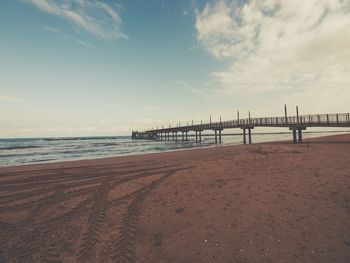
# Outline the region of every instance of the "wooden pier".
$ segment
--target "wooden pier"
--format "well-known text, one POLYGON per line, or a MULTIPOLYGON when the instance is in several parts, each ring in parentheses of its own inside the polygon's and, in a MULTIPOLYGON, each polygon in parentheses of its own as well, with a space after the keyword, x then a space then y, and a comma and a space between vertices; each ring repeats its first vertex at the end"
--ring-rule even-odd
POLYGON ((239 118, 239 111, 237 114, 237 119, 235 120, 221 121, 221 117, 219 122, 211 122, 211 117, 209 123, 193 124, 184 126, 178 125, 174 127, 147 130, 142 132, 134 131, 132 133, 132 139, 178 141, 178 140, 187 141, 189 132, 194 132, 195 143, 202 143, 202 131, 213 131, 214 133, 215 143, 222 143, 222 131, 226 129, 241 129, 243 137, 243 144, 252 144, 252 130, 256 127, 274 127, 287 128, 292 131, 293 143, 302 143, 302 132, 308 128, 313 127, 350 127, 350 113, 333 113, 327 114, 299 115, 297 106, 296 111, 296 116, 287 116, 287 110, 285 105, 285 117, 268 117, 250 118, 250 112, 248 118, 242 119, 239 118), (179 132, 181 136, 179 137, 179 132))

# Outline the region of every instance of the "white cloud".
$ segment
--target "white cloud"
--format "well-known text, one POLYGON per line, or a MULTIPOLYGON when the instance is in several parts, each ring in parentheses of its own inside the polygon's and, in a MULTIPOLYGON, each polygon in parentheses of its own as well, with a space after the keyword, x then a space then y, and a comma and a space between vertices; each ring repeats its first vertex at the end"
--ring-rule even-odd
POLYGON ((190 84, 184 81, 182 81, 178 80, 177 83, 179 85, 185 89, 186 90, 199 95, 204 95, 204 93, 200 90, 191 86, 190 84))
MULTIPOLYGON (((59 34, 60 35, 64 38, 67 39, 69 39, 75 42, 75 43, 85 47, 90 47, 94 46, 92 44, 82 40, 74 38, 71 37, 66 35, 59 30, 55 28, 44 26, 41 27, 41 28, 46 31, 47 31, 59 34)), ((79 35, 81 35, 80 33, 79 35)))
POLYGON ((46 26, 42 26, 42 30, 43 28, 44 30, 56 33, 60 33, 60 30, 59 30, 55 28, 46 26))
POLYGON ((75 39, 75 42, 80 45, 87 47, 92 47, 93 45, 87 42, 81 40, 75 39))
POLYGON ((267 93, 279 93, 284 96, 292 95, 301 98, 324 100, 334 99, 345 96, 350 97, 350 2, 341 0, 310 0, 306 1, 286 0, 252 0, 241 4, 237 1, 217 1, 212 4, 207 4, 204 9, 196 11, 196 23, 197 39, 200 45, 217 58, 231 61, 230 66, 223 70, 211 73, 213 77, 221 84, 218 92, 241 97, 250 96, 263 96, 267 93))
POLYGON ((48 13, 65 19, 84 29, 88 32, 98 37, 109 40, 122 38, 126 38, 126 35, 122 33, 121 27, 122 25, 122 21, 119 15, 116 7, 99 1, 87 0, 59 0, 55 1, 51 0, 26 0, 41 10, 48 13))

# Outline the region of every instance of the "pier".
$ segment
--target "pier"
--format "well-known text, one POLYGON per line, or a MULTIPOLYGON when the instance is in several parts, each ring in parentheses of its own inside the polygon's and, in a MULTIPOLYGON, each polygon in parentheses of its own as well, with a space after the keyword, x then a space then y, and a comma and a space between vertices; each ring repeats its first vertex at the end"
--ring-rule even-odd
POLYGON ((302 143, 302 132, 311 127, 350 127, 350 113, 338 113, 303 115, 299 115, 298 107, 296 107, 296 116, 287 116, 287 109, 285 105, 285 115, 282 117, 265 117, 251 118, 249 113, 249 118, 239 119, 239 112, 237 112, 237 120, 232 120, 222 121, 220 117, 220 122, 212 122, 210 116, 210 122, 206 123, 194 124, 182 126, 178 123, 177 127, 173 127, 157 129, 152 129, 140 132, 138 131, 132 131, 132 139, 151 140, 180 141, 187 141, 189 132, 194 135, 196 143, 202 143, 202 131, 213 131, 213 134, 216 144, 220 144, 222 141, 222 131, 226 129, 241 129, 243 137, 243 144, 252 144, 252 130, 256 127, 288 128, 291 131, 293 143, 302 143))

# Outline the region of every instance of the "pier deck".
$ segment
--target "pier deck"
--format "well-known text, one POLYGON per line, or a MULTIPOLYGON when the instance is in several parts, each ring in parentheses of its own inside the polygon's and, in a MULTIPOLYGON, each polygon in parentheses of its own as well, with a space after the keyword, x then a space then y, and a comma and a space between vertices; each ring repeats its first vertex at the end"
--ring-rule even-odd
POLYGON ((324 114, 302 115, 278 117, 264 117, 239 119, 239 114, 237 119, 233 120, 214 122, 187 125, 183 126, 179 125, 172 127, 158 129, 153 129, 140 132, 136 131, 132 131, 132 139, 163 140, 179 140, 178 133, 181 133, 180 140, 184 141, 188 139, 188 132, 195 132, 195 141, 199 144, 202 140, 202 132, 210 130, 214 131, 215 143, 221 143, 222 131, 226 129, 242 129, 243 143, 252 143, 252 137, 251 130, 257 127, 272 127, 287 128, 292 131, 293 139, 294 143, 302 143, 302 131, 312 127, 350 127, 350 113, 331 113, 329 114, 324 114))

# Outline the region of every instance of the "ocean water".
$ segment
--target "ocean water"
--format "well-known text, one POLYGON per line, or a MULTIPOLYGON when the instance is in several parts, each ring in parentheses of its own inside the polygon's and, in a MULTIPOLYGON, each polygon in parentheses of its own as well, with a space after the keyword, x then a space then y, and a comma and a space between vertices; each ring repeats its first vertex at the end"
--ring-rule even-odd
MULTIPOLYGON (((189 141, 182 142, 180 136, 177 142, 171 141, 159 141, 133 140, 128 136, 104 137, 85 137, 63 138, 31 138, 9 139, 0 139, 0 166, 18 165, 22 164, 37 163, 60 161, 85 159, 142 154, 175 150, 187 148, 215 146, 214 137, 203 134, 202 140, 202 144, 196 144, 192 135, 188 137, 189 141)), ((291 140, 292 136, 290 132, 284 132, 280 133, 252 133, 253 143, 286 140, 291 140)), ((242 143, 242 135, 237 134, 223 135, 221 145, 233 145, 242 143)), ((304 138, 314 137, 326 135, 335 133, 330 131, 319 131, 321 132, 304 133, 304 138)))

